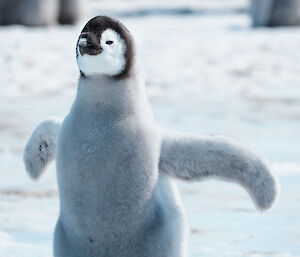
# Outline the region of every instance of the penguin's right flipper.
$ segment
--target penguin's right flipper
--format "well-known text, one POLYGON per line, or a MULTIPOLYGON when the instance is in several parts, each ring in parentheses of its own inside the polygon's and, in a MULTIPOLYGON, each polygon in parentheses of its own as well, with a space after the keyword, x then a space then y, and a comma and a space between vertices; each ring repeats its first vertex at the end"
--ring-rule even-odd
POLYGON ((206 178, 215 178, 238 183, 248 191, 254 202, 257 207, 262 210, 270 208, 274 203, 278 195, 280 187, 276 177, 273 173, 270 167, 266 161, 258 155, 250 150, 236 143, 232 140, 228 138, 219 136, 215 137, 209 137, 190 134, 180 133, 164 130, 159 165, 160 171, 164 172, 174 177, 189 181, 199 181, 206 178))
POLYGON ((47 167, 55 158, 55 151, 57 138, 61 127, 61 120, 56 118, 49 118, 39 123, 32 133, 25 147, 23 156, 23 160, 27 171, 31 178, 38 179, 47 167))

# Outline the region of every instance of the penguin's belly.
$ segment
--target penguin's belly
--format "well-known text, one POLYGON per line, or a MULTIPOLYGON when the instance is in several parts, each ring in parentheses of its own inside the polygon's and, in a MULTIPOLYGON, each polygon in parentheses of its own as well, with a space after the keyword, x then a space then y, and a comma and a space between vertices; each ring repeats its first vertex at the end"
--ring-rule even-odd
MULTIPOLYGON (((155 211, 151 203, 158 173, 159 147, 159 140, 154 124, 139 122, 135 117, 111 121, 96 120, 79 123, 71 117, 67 117, 62 127, 57 149, 57 173, 61 204, 60 215, 65 230, 75 238, 85 236, 101 242, 126 234, 130 234, 133 227, 142 227, 145 219, 155 211)), ((132 231, 133 235, 138 231, 132 231)))

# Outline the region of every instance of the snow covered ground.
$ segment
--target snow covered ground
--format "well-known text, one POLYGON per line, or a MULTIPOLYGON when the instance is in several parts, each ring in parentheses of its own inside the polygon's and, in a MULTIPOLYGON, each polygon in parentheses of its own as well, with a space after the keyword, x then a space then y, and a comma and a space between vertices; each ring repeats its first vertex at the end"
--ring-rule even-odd
POLYGON ((264 213, 257 212, 247 194, 239 186, 219 181, 210 181, 192 184, 178 183, 185 206, 191 229, 189 244, 189 256, 225 257, 300 257, 300 52, 300 28, 261 29, 253 30, 245 10, 247 2, 240 0, 209 1, 170 2, 166 1, 147 2, 129 1, 123 2, 91 1, 83 20, 76 27, 27 28, 16 26, 0 28, 0 104, 0 257, 51 257, 52 235, 58 212, 57 188, 54 167, 47 171, 38 183, 33 182, 26 176, 22 161, 22 150, 30 132, 38 121, 47 116, 63 116, 68 112, 76 91, 78 72, 75 60, 75 42, 83 24, 92 16, 103 12, 117 15, 132 32, 136 40, 149 96, 157 122, 170 128, 206 134, 225 134, 247 144, 270 161, 279 177, 282 188, 281 198, 273 209, 264 213))

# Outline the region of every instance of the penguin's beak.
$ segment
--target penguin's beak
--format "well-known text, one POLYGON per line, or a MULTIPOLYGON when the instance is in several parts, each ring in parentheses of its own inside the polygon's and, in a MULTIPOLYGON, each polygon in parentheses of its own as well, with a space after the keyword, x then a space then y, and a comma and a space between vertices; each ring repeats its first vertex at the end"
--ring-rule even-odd
POLYGON ((94 38, 87 34, 86 34, 79 36, 78 44, 81 56, 82 55, 86 54, 91 55, 96 55, 100 54, 103 50, 95 38, 94 38))
POLYGON ((87 39, 85 38, 80 38, 78 43, 80 47, 86 47, 87 45, 87 39))

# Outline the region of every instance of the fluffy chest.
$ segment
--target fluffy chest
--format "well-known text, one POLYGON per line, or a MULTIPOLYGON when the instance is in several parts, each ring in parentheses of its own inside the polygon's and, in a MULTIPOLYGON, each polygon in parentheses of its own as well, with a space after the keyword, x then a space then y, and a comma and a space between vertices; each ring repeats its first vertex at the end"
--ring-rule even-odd
POLYGON ((61 208, 61 214, 69 219, 74 219, 78 225, 78 233, 85 231, 90 231, 99 226, 105 231, 110 229, 111 224, 118 224, 120 230, 127 231, 128 226, 142 221, 136 217, 143 217, 149 210, 148 202, 151 198, 157 181, 159 154, 159 139, 155 124, 144 122, 133 116, 116 120, 102 119, 98 117, 94 119, 80 119, 70 116, 64 121, 59 138, 57 156, 57 175, 60 194, 61 208), (91 221, 87 224, 82 217, 91 216, 91 221))
POLYGON ((145 166, 150 158, 152 163, 157 157, 155 153, 159 151, 158 146, 159 144, 155 124, 151 122, 144 121, 133 115, 116 119, 98 115, 94 117, 84 117, 72 116, 68 117, 64 123, 61 133, 60 142, 60 146, 63 150, 64 155, 64 159, 72 159, 79 166, 83 166, 91 169, 102 170, 106 168, 112 172, 116 169, 124 169, 124 165, 138 165, 141 161, 141 165, 145 166))
MULTIPOLYGON (((116 119, 112 119, 102 116, 91 117, 85 116, 71 115, 64 121, 59 138, 57 156, 57 166, 58 180, 61 192, 72 200, 75 194, 77 194, 77 199, 89 197, 88 203, 99 204, 104 208, 108 208, 112 209, 114 205, 118 208, 123 205, 130 206, 131 204, 136 204, 140 197, 144 200, 150 197, 151 192, 156 182, 159 156, 159 138, 157 133, 155 123, 144 121, 133 115, 116 119), (75 192, 71 194, 67 193, 71 190, 75 192)), ((82 199, 85 203, 87 199, 82 199)))

